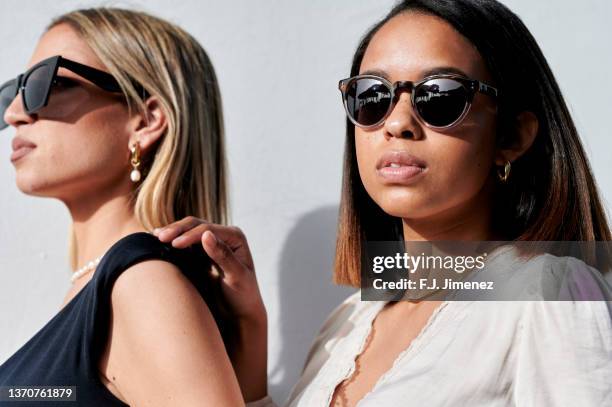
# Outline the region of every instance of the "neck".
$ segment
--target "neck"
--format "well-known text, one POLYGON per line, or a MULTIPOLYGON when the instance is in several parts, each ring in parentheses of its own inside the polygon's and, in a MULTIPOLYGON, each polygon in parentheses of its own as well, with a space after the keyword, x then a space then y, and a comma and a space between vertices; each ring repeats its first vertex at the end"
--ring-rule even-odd
POLYGON ((487 183, 472 199, 468 201, 427 218, 414 219, 408 218, 403 218, 403 225, 404 241, 434 241, 438 240, 459 241, 471 241, 504 240, 501 236, 492 229, 492 214, 491 193, 492 185, 487 183))
POLYGON ((78 203, 67 204, 72 217, 74 237, 76 241, 76 269, 81 268, 90 261, 104 254, 116 241, 129 234, 146 230, 137 220, 134 214, 133 207, 129 201, 129 197, 124 194, 106 197, 98 195, 88 198, 80 197, 78 203))

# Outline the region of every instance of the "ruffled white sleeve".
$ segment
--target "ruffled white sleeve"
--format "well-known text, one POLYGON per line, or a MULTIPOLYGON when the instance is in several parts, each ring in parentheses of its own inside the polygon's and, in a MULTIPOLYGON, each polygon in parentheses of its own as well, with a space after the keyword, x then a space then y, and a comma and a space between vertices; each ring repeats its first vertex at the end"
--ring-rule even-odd
POLYGON ((574 406, 589 407, 612 406, 612 324, 611 303, 604 301, 534 301, 527 304, 522 323, 518 350, 515 383, 513 391, 517 406, 574 406))

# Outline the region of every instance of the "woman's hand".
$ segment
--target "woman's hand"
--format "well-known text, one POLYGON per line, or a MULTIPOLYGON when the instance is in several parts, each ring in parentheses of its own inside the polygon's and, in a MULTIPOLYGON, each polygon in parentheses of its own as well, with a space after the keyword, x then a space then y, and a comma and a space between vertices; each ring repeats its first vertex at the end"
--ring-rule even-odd
POLYGON ((171 242, 172 246, 178 248, 185 248, 200 242, 205 251, 213 262, 214 271, 218 272, 223 298, 237 327, 239 336, 235 348, 228 350, 234 368, 244 397, 247 402, 260 399, 267 394, 267 315, 257 282, 253 261, 244 233, 238 227, 215 224, 190 216, 152 231, 162 242, 171 242))
POLYGON ((200 242, 208 255, 214 263, 214 271, 219 273, 224 296, 231 309, 232 316, 240 320, 258 322, 265 318, 266 313, 257 282, 252 258, 245 235, 238 227, 213 224, 201 219, 190 216, 163 227, 156 229, 152 232, 163 242, 171 242, 172 246, 178 248, 185 248, 200 242))

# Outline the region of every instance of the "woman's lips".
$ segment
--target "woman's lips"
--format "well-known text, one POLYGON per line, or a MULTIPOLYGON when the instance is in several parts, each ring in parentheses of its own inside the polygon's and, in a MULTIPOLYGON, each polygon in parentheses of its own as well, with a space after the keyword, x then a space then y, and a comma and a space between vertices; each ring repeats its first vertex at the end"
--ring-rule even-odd
POLYGON ((35 144, 21 137, 17 136, 12 140, 12 146, 13 152, 10 158, 11 162, 15 162, 21 158, 26 155, 35 148, 37 148, 35 144))
POLYGON ((26 155, 36 147, 25 147, 25 146, 19 148, 12 153, 10 158, 11 162, 15 162, 26 155))
POLYGON ((405 150, 391 150, 384 153, 377 162, 376 167, 377 174, 381 177, 384 183, 397 184, 407 184, 412 182, 425 172, 427 167, 424 161, 417 157, 409 153, 405 150))
POLYGON ((377 170, 378 175, 382 178, 384 183, 407 184, 411 182, 424 173, 426 169, 423 167, 411 165, 401 165, 397 166, 391 165, 393 166, 383 167, 377 170))

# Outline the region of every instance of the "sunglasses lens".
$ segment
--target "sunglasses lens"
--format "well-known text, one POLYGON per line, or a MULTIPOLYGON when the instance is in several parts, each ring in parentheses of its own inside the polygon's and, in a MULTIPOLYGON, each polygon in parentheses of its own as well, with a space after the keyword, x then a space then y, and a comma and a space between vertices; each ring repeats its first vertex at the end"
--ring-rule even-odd
POLYGON ((30 73, 26 79, 24 95, 24 102, 29 113, 33 113, 37 110, 43 107, 50 84, 51 75, 50 74, 51 67, 47 65, 41 65, 30 73))
POLYGON ((433 126, 440 127, 448 126, 461 117, 468 103, 469 95, 468 91, 464 85, 460 82, 452 79, 444 78, 436 78, 428 81, 417 87, 414 91, 414 97, 416 108, 419 114, 424 121, 433 126))
POLYGON ((8 107, 14 99, 17 93, 17 83, 16 79, 6 83, 0 90, 0 129, 3 129, 9 125, 4 121, 4 115, 8 107))
POLYGON ((346 92, 346 106, 347 114, 358 124, 364 126, 369 126, 374 125, 381 121, 385 116, 392 101, 391 91, 385 83, 377 79, 371 78, 359 78, 350 83, 346 92))

